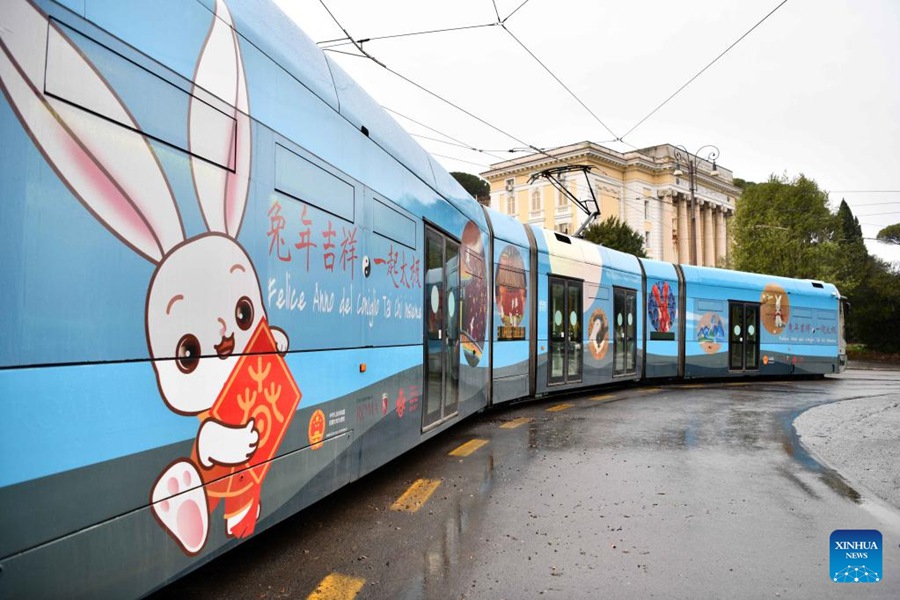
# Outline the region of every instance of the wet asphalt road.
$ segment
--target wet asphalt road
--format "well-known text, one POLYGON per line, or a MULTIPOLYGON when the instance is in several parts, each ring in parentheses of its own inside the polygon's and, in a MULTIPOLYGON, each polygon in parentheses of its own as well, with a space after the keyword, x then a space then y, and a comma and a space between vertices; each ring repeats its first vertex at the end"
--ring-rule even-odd
POLYGON ((474 417, 163 590, 158 598, 306 598, 324 581, 329 590, 370 598, 900 598, 900 508, 860 488, 852 473, 841 473, 819 464, 804 451, 791 424, 807 408, 844 399, 898 395, 900 372, 851 371, 839 377, 807 381, 706 384, 624 389, 518 405, 474 417), (834 529, 878 529, 883 535, 883 580, 875 584, 835 584, 829 577, 829 536, 834 529), (390 510, 391 505, 419 478, 440 481, 436 490, 417 512, 390 510), (465 457, 448 453, 474 438, 487 442, 465 457))

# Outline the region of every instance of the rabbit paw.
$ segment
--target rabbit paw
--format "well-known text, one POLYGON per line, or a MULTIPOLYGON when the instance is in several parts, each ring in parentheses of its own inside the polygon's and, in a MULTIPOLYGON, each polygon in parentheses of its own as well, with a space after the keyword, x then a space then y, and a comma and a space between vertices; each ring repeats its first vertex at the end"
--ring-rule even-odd
POLYGON ((285 331, 277 327, 270 327, 271 333, 275 341, 277 350, 279 354, 283 355, 289 350, 289 339, 285 331))
POLYGON ((247 462, 256 450, 259 439, 259 433, 254 427, 254 421, 252 418, 246 425, 235 427, 228 426, 213 420, 208 420, 202 425, 198 435, 198 454, 201 464, 208 469, 214 464, 229 465, 236 465, 247 462))
POLYGON ((153 511, 157 519, 187 554, 194 555, 204 547, 208 532, 208 516, 207 501, 201 478, 194 464, 185 459, 171 464, 160 476, 154 486, 151 497, 153 511))

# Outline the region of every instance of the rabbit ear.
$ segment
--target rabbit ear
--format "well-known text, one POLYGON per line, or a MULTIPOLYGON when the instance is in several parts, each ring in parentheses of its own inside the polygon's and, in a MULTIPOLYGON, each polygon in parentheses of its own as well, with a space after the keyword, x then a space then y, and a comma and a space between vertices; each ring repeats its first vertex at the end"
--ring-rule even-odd
POLYGON ((42 12, 26 0, 13 0, 4 4, 6 26, 0 28, 0 86, 27 132, 60 178, 92 214, 124 242, 148 260, 159 262, 168 250, 185 239, 174 197, 154 152, 133 119, 109 85, 62 31, 42 12), (79 82, 81 92, 119 124, 90 115, 81 109, 44 93, 45 66, 51 58, 54 66, 79 82))
POLYGON ((240 48, 229 10, 222 0, 216 0, 216 11, 196 68, 194 79, 195 88, 191 100, 189 126, 189 140, 192 150, 202 144, 205 154, 221 165, 229 165, 225 171, 213 167, 192 152, 192 173, 199 202, 208 228, 236 238, 240 229, 248 194, 251 159, 251 141, 248 94, 240 48), (201 89, 224 101, 227 119, 223 120, 221 113, 210 109, 209 104, 203 100, 201 89), (222 123, 227 121, 230 126, 222 128, 222 123))

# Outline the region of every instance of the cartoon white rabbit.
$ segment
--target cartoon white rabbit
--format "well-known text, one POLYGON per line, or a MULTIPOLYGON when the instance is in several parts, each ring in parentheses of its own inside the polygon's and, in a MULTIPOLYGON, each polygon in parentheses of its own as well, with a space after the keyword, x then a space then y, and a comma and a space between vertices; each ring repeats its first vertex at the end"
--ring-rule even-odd
POLYGON ((786 323, 783 321, 782 302, 782 295, 778 293, 775 297, 774 322, 775 326, 780 329, 784 327, 786 323))
MULTIPOLYGON (((0 88, 46 160, 90 213, 125 244, 156 265, 146 297, 145 326, 148 346, 162 399, 173 412, 202 418, 195 445, 198 465, 186 458, 175 461, 159 476, 150 494, 156 518, 189 555, 201 551, 207 539, 209 507, 199 467, 244 464, 257 448, 259 434, 252 419, 243 426, 228 426, 207 415, 265 312, 258 277, 251 260, 237 240, 247 200, 251 158, 251 128, 247 90, 240 48, 230 14, 223 0, 216 0, 216 11, 196 67, 189 109, 189 146, 202 144, 206 157, 234 168, 228 171, 191 155, 193 182, 208 232, 187 239, 174 196, 157 156, 117 94, 60 28, 29 0, 4 0, 6 28, 0 28, 0 88), (43 92, 47 52, 53 52, 57 66, 79 82, 80 89, 109 120, 98 118, 43 92), (227 120, 208 109, 208 103, 227 107, 227 120)), ((240 537, 251 534, 259 512, 258 498, 226 514, 228 534, 240 537)), ((288 338, 282 330, 270 328, 280 353, 288 350, 288 338)))

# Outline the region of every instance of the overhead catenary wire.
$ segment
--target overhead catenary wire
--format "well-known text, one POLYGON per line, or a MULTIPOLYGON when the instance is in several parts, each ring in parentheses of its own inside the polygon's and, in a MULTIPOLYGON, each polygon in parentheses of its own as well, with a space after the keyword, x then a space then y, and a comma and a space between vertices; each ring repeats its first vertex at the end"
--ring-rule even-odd
MULTIPOLYGON (((544 156, 553 161, 565 164, 569 164, 569 159, 551 154, 546 150, 529 143, 498 127, 393 69, 363 50, 359 41, 354 40, 325 4, 324 0, 319 1, 334 21, 361 54, 354 54, 340 51, 334 48, 323 48, 323 50, 363 58, 368 58, 389 72, 431 96, 474 119, 480 123, 514 140, 529 150, 544 156)), ((617 135, 611 130, 526 46, 504 25, 503 29, 548 73, 593 116, 612 136, 617 135)), ((463 149, 489 155, 498 160, 504 160, 472 145, 457 139, 395 111, 387 109, 391 112, 418 124, 457 143, 452 144, 463 149)), ((643 192, 629 187, 625 183, 616 184, 622 191, 622 195, 616 199, 640 212, 643 208, 642 204, 625 197, 625 189, 643 196, 643 192)), ((479 162, 470 161, 451 156, 431 152, 435 156, 481 167, 490 166, 479 162)), ((644 219, 663 226, 662 217, 649 215, 644 219)), ((616 137, 608 142, 621 142, 637 150, 639 148, 616 137)), ((506 19, 527 3, 527 0, 511 13, 506 19)), ((449 143, 444 141, 431 139, 431 141, 449 143)), ((513 149, 508 152, 519 151, 523 149, 513 149)), ((438 32, 443 30, 433 30, 438 32)))
MULTIPOLYGON (((504 150, 488 150, 478 148, 459 139, 434 128, 395 110, 382 105, 382 108, 391 113, 427 129, 450 140, 457 143, 460 147, 464 147, 477 152, 485 154, 499 160, 506 160, 503 158, 492 153, 494 152, 503 152, 504 150)), ((515 150, 505 150, 512 153, 515 150)))
MULTIPOLYGON (((361 45, 356 41, 352 37, 337 19, 325 3, 324 0, 320 0, 320 3, 338 27, 345 33, 346 37, 357 50, 361 54, 354 54, 332 48, 326 48, 322 50, 355 57, 360 58, 366 58, 371 60, 375 63, 426 92, 451 105, 488 125, 488 123, 475 116, 434 93, 394 71, 362 49, 361 45)), ((479 166, 483 166, 482 163, 476 163, 443 155, 441 157, 456 160, 462 162, 479 166)), ((497 130, 518 142, 527 145, 528 144, 495 127, 497 130)), ((463 141, 458 143, 464 145, 463 141)))
POLYGON ((412 136, 412 137, 424 140, 443 144, 470 151, 482 153, 498 160, 504 160, 494 156, 485 151, 473 147, 463 143, 459 143, 455 141, 442 139, 412 132, 408 134, 412 136))
MULTIPOLYGON (((900 200, 896 200, 894 201, 882 202, 859 204, 858 203, 857 208, 865 208, 877 206, 881 206, 900 205, 900 200)), ((850 203, 848 201, 848 206, 850 203)), ((853 208, 851 205, 851 209, 853 208)))
POLYGON ((479 163, 462 159, 455 157, 437 153, 431 152, 430 154, 433 156, 444 158, 476 166, 483 167, 487 166, 483 163, 479 163))
POLYGON ((500 23, 501 19, 497 5, 496 0, 491 0, 494 10, 495 14, 497 18, 497 22, 500 23))
MULTIPOLYGON (((495 0, 493 5, 498 21, 452 27, 399 33, 380 36, 371 36, 357 40, 361 44, 367 42, 443 33, 477 29, 491 27, 501 26, 530 1, 525 0, 505 18, 500 17, 495 0)), ((349 37, 340 37, 316 42, 316 44, 324 48, 321 49, 337 47, 343 45, 348 45, 353 43, 349 37)))
POLYGON ((508 20, 514 15, 530 1, 528 0, 524 0, 521 4, 502 20, 501 22, 504 23, 508 20))
POLYGON ((626 138, 651 117, 717 62, 739 43, 783 6, 789 0, 783 0, 779 4, 729 46, 661 103, 633 126, 621 137, 626 138))
MULTIPOLYGON (((500 22, 490 22, 486 23, 436 29, 392 34, 381 36, 370 36, 356 41, 361 44, 369 42, 418 36, 477 29, 500 26, 500 22)), ((338 38, 330 40, 324 40, 316 43, 324 50, 330 49, 346 45, 350 45, 354 43, 350 38, 338 38)))
POLYGON ((390 72, 427 93, 447 103, 471 117, 499 132, 534 150, 539 153, 544 153, 542 149, 534 145, 522 141, 481 118, 442 97, 384 64, 362 49, 363 42, 373 41, 377 39, 386 39, 447 32, 496 26, 502 27, 513 39, 535 61, 608 132, 614 137, 610 142, 619 141, 618 137, 596 114, 586 103, 582 100, 529 48, 506 27, 506 21, 519 11, 529 0, 524 1, 511 13, 505 18, 501 18, 495 0, 491 1, 498 21, 488 24, 480 24, 451 28, 446 28, 416 32, 412 32, 387 36, 362 38, 358 40, 354 39, 325 4, 324 0, 319 0, 331 18, 344 33, 346 37, 320 42, 320 44, 333 43, 335 45, 323 47, 324 51, 333 51, 338 46, 350 44, 354 45, 363 57, 369 58, 390 72))
MULTIPOLYGON (((527 147, 538 153, 554 158, 543 149, 524 141, 516 136, 496 126, 466 109, 436 93, 406 76, 391 68, 364 50, 359 42, 353 38, 327 6, 324 0, 318 0, 331 18, 361 54, 397 77, 427 94, 461 112, 475 120, 522 145, 527 147)), ((325 51, 334 51, 326 48, 325 51)))
POLYGON ((540 59, 504 24, 501 24, 502 29, 543 68, 567 93, 571 96, 611 135, 616 139, 614 141, 619 140, 618 135, 598 117, 590 107, 584 102, 540 59))

